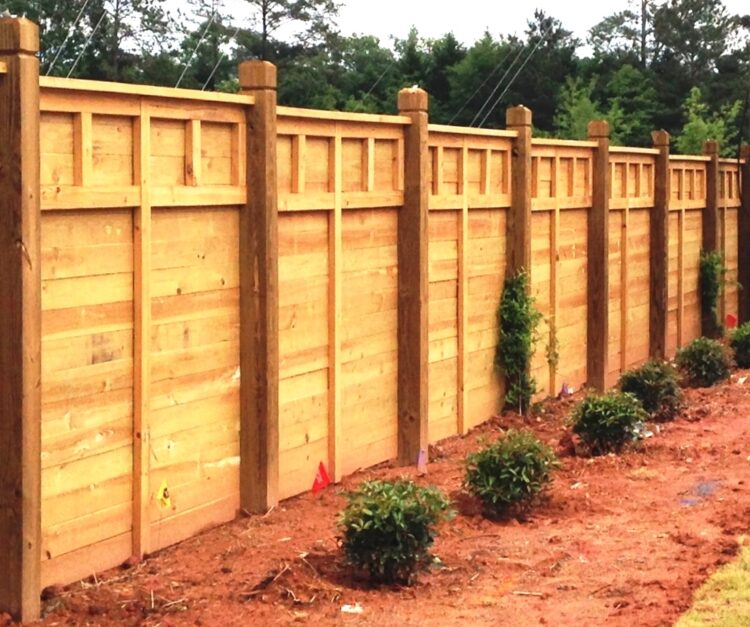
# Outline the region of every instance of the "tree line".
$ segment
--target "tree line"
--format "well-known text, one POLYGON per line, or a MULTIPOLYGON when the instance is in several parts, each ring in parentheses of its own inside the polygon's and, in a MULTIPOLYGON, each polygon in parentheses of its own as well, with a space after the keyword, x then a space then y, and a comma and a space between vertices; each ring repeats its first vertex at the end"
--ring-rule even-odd
POLYGON ((750 139, 750 15, 731 15, 721 0, 630 0, 628 8, 603 18, 581 41, 557 19, 538 10, 530 16, 523 34, 496 35, 489 31, 468 46, 449 33, 437 38, 425 38, 413 27, 406 38, 384 42, 370 35, 345 36, 337 29, 337 0, 243 0, 232 3, 233 12, 220 0, 185 0, 180 4, 155 0, 0 0, 0 13, 25 14, 41 26, 41 70, 43 74, 226 91, 237 90, 236 63, 245 58, 265 58, 279 66, 279 102, 286 105, 365 112, 394 112, 398 88, 419 84, 430 93, 430 117, 433 122, 503 128, 505 108, 521 103, 533 110, 535 134, 577 139, 585 137, 588 120, 602 117, 610 121, 615 144, 649 145, 651 129, 664 128, 672 134, 677 152, 698 153, 705 138, 720 140, 725 155, 735 155, 740 141, 750 139))

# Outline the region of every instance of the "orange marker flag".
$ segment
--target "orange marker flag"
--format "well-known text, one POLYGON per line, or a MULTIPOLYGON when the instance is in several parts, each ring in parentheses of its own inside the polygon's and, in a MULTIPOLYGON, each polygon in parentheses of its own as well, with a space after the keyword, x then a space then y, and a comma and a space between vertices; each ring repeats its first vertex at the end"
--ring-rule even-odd
POLYGON ((312 493, 315 495, 327 487, 331 482, 326 469, 323 463, 324 462, 320 462, 313 484, 312 489, 312 493))

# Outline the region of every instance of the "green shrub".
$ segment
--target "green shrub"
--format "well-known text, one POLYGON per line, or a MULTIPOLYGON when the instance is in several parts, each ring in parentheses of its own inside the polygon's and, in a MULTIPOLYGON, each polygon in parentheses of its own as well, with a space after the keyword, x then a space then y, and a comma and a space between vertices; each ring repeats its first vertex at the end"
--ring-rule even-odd
POLYGON ((683 405, 683 396, 675 369, 667 362, 652 360, 637 368, 629 370, 622 374, 619 383, 620 391, 634 395, 641 403, 645 411, 656 420, 670 420, 679 412, 683 405))
POLYGON ((729 378, 731 372, 732 360, 728 350, 722 343, 716 340, 700 337, 678 351, 675 360, 678 368, 686 384, 693 387, 709 387, 729 378))
POLYGON ((578 434, 594 455, 620 450, 628 443, 638 438, 643 428, 644 422, 648 416, 641 404, 633 395, 612 389, 604 395, 591 395, 581 401, 574 409, 572 419, 574 433, 578 434))
POLYGON ((496 368, 505 374, 507 385, 505 400, 506 406, 525 414, 528 409, 531 399, 536 391, 536 383, 530 374, 531 360, 536 339, 536 328, 541 319, 541 315, 535 307, 533 298, 529 293, 529 276, 522 270, 513 276, 506 278, 501 301, 498 311, 499 340, 496 348, 495 361, 496 368))
POLYGON ((703 331, 710 337, 720 337, 723 333, 723 326, 720 321, 718 311, 719 298, 723 288, 727 271, 722 253, 718 251, 705 251, 700 252, 699 273, 699 280, 701 300, 701 308, 703 331))
POLYGON ((542 443, 529 431, 509 430, 502 438, 467 456, 464 484, 471 492, 481 500, 487 513, 496 516, 509 506, 526 502, 539 493, 551 480, 551 470, 558 465, 552 449, 542 443))
POLYGON ((348 494, 348 504, 340 514, 339 524, 343 532, 343 548, 347 562, 355 567, 366 570, 373 581, 390 583, 395 582, 409 583, 418 570, 428 565, 430 561, 429 549, 436 535, 435 526, 440 521, 453 516, 448 499, 435 487, 421 487, 406 479, 391 482, 376 480, 363 482, 357 490, 348 494))
POLYGON ((730 345, 734 352, 734 357, 738 366, 742 368, 750 368, 750 322, 746 322, 737 328, 733 330, 730 336, 730 345))

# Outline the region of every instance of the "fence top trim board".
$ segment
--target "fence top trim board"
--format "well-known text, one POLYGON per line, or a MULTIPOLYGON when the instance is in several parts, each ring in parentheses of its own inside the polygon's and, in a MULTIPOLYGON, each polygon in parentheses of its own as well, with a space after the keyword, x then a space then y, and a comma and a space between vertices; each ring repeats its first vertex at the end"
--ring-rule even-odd
POLYGON ((702 155, 688 155, 674 154, 670 154, 670 160, 682 161, 711 162, 711 157, 702 155))
POLYGON ((40 87, 44 89, 56 89, 72 91, 103 93, 122 95, 144 96, 158 98, 167 98, 171 100, 188 100, 245 105, 253 105, 255 101, 254 96, 243 94, 232 94, 216 92, 205 92, 197 90, 182 89, 90 80, 59 78, 61 77, 40 77, 40 87))
POLYGON ((407 116, 371 114, 320 110, 281 106, 278 106, 277 111, 278 117, 307 118, 318 120, 343 121, 369 123, 384 123, 408 126, 411 122, 407 116))
POLYGON ((660 150, 653 148, 640 148, 636 147, 614 146, 610 146, 610 153, 625 154, 633 154, 654 155, 658 155, 660 150))
POLYGON ((599 143, 592 141, 566 140, 542 138, 532 138, 532 144, 535 146, 562 147, 581 148, 597 148, 599 143))
POLYGON ((488 137, 513 138, 518 137, 518 132, 513 130, 482 129, 478 128, 450 126, 450 125, 431 124, 427 127, 430 133, 438 133, 466 135, 488 137))

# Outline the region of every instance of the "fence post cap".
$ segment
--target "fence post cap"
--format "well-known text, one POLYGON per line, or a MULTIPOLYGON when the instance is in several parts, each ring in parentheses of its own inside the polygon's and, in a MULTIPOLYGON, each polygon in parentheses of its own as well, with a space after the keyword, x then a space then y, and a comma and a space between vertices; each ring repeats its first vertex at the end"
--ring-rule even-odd
POLYGON ((532 113, 530 109, 522 105, 510 107, 506 110, 506 127, 532 127, 532 113))
POLYGON ((2 17, 0 20, 0 54, 15 53, 23 52, 31 54, 36 54, 39 50, 39 29, 37 25, 27 18, 9 17, 2 17))
POLYGON ((417 112, 428 112, 429 97, 427 92, 417 86, 413 87, 401 89, 398 93, 398 109, 400 113, 417 112))
POLYGON ((719 142, 715 140, 706 140, 703 144, 702 148, 702 152, 704 155, 713 156, 719 154, 719 142))
POLYGON ((656 130, 651 133, 652 141, 654 147, 668 147, 670 144, 670 135, 667 131, 663 130, 656 130))
POLYGON ((277 86, 277 69, 275 65, 267 61, 257 60, 249 60, 241 62, 238 69, 239 84, 242 91, 268 89, 276 90, 277 86))
POLYGON ((604 120, 593 120, 588 123, 587 130, 589 139, 610 138, 610 127, 608 121, 604 120))

